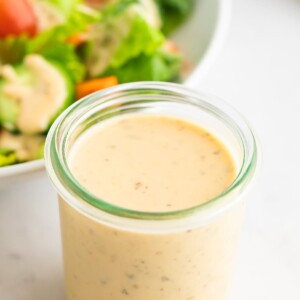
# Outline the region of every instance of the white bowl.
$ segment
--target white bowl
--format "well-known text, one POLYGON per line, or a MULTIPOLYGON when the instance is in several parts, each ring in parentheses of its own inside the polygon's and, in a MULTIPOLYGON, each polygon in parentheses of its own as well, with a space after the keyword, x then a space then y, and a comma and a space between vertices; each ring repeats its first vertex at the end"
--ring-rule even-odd
MULTIPOLYGON (((174 34, 172 38, 182 51, 184 56, 187 57, 194 67, 183 83, 188 86, 195 87, 200 83, 200 79, 204 76, 210 66, 215 60, 217 55, 220 50, 226 34, 229 22, 230 16, 231 0, 198 0, 193 14, 187 22, 174 34)), ((0 188, 6 187, 10 184, 14 184, 27 181, 32 182, 38 177, 45 176, 44 162, 41 158, 40 160, 33 161, 6 167, 0 167, 0 188)))

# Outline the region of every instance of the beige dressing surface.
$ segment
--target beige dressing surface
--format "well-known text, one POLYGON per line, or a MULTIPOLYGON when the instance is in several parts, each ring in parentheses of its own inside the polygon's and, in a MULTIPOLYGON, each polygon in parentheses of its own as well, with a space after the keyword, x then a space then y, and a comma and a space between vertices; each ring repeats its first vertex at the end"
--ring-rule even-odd
MULTIPOLYGON (((76 210, 60 197, 60 208, 65 270, 66 288, 68 300, 206 300, 228 300, 230 278, 242 209, 242 205, 237 206, 222 216, 199 228, 169 233, 152 233, 134 232, 110 227, 90 218, 76 210)), ((70 166, 76 177, 87 189, 113 203, 131 208, 150 211, 166 211, 185 208, 204 202, 223 191, 232 181, 235 173, 231 157, 219 142, 200 128, 181 121, 162 117, 138 117, 112 123, 105 127, 96 127, 82 137, 74 148, 69 158, 70 166)))
POLYGON ((231 157, 223 145, 210 134, 195 125, 176 119, 157 116, 143 116, 124 119, 117 122, 96 126, 78 140, 72 148, 69 158, 70 170, 80 183, 89 191, 108 202, 123 207, 143 211, 155 211, 159 212, 177 210, 191 207, 201 204, 223 192, 233 181, 235 174, 235 169, 231 157))

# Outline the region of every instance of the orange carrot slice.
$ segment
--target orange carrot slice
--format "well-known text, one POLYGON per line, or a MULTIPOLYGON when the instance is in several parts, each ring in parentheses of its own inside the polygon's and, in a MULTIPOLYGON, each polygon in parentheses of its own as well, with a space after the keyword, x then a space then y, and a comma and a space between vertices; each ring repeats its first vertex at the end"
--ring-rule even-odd
POLYGON ((114 86, 118 84, 118 79, 114 76, 108 76, 106 77, 105 77, 94 79, 80 83, 76 85, 76 98, 79 99, 91 93, 110 87, 114 86))
POLYGON ((76 34, 75 34, 67 38, 66 42, 75 46, 78 46, 82 44, 87 41, 87 37, 86 34, 82 33, 78 33, 76 34))

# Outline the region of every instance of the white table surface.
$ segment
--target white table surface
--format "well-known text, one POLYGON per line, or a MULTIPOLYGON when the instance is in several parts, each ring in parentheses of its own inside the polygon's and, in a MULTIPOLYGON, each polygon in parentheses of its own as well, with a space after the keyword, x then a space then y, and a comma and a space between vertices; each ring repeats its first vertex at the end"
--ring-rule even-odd
MULTIPOLYGON (((300 197, 298 193, 300 182, 300 0, 234 0, 232 22, 228 38, 218 59, 205 78, 196 87, 225 99, 246 115, 259 135, 264 156, 262 174, 248 205, 242 235, 242 239, 233 288, 233 300, 300 300, 300 197)), ((41 177, 35 186, 26 185, 20 186, 18 190, 3 190, 0 195, 0 300, 64 300, 57 204, 54 192, 46 178, 41 177)))

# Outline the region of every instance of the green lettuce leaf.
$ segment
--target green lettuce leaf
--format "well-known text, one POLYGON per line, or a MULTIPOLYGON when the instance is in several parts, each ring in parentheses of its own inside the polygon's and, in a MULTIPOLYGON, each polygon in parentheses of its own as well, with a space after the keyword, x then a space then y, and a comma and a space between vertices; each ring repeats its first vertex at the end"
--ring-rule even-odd
POLYGON ((177 81, 179 80, 181 65, 182 60, 180 55, 176 54, 170 53, 162 49, 158 49, 155 53, 149 55, 145 54, 142 54, 137 57, 132 59, 125 64, 119 68, 109 68, 103 75, 116 75, 120 83, 123 83, 137 81, 177 81))
POLYGON ((145 16, 146 12, 142 10, 145 8, 134 1, 128 1, 127 6, 123 3, 118 11, 115 7, 114 14, 103 13, 103 20, 96 25, 93 29, 90 45, 87 46, 88 50, 86 58, 86 63, 89 75, 93 77, 97 76, 109 67, 114 68, 119 68, 128 61, 143 54, 150 55, 156 51, 164 42, 164 37, 160 30, 152 25, 145 16))
POLYGON ((28 41, 28 37, 26 36, 15 37, 11 36, 4 39, 0 39, 0 65, 3 64, 15 64, 21 62, 26 52, 28 41))
POLYGON ((101 19, 101 14, 94 10, 84 5, 76 5, 72 11, 72 13, 68 19, 65 24, 61 24, 49 30, 40 33, 35 37, 29 41, 27 47, 27 51, 31 53, 35 53, 40 51, 43 49, 51 46, 54 47, 56 43, 64 43, 71 36, 80 33, 85 32, 90 25, 97 22, 101 19))
POLYGON ((150 26, 149 25, 146 20, 137 14, 132 22, 130 32, 126 38, 122 40, 119 46, 114 53, 110 66, 117 68, 133 57, 136 57, 143 53, 144 54, 149 55, 153 53, 164 42, 164 38, 160 31, 150 26))
POLYGON ((104 6, 104 7, 101 11, 104 19, 114 17, 119 15, 127 10, 130 5, 134 4, 139 2, 139 0, 118 0, 120 1, 115 1, 104 6))
POLYGON ((74 8, 67 22, 68 23, 64 25, 64 30, 68 35, 69 36, 76 33, 85 32, 91 24, 98 22, 102 19, 102 13, 95 10, 83 4, 79 4, 74 7, 74 8))
POLYGON ((74 8, 78 3, 82 3, 84 1, 78 0, 47 0, 46 2, 50 3, 54 6, 68 18, 72 12, 74 8))
POLYGON ((191 13, 193 10, 195 4, 195 0, 155 0, 158 5, 160 9, 163 25, 162 29, 165 34, 167 35, 174 31, 191 13))
POLYGON ((59 62, 70 74, 76 82, 82 81, 85 76, 85 67, 76 53, 75 46, 66 43, 67 38, 75 34, 83 32, 92 24, 100 20, 102 15, 98 12, 84 5, 80 4, 74 5, 80 1, 61 1, 57 0, 51 2, 63 5, 68 5, 71 10, 70 16, 65 24, 61 24, 39 34, 30 40, 28 37, 10 37, 6 39, 0 40, 0 64, 16 64, 21 62, 27 54, 37 53, 47 58, 59 62), (71 7, 71 2, 73 3, 71 7))
POLYGON ((83 64, 80 60, 76 53, 76 50, 74 46, 70 44, 66 44, 65 42, 61 41, 52 41, 51 36, 50 39, 41 44, 37 47, 29 49, 27 54, 32 53, 36 53, 41 55, 47 59, 53 60, 57 62, 64 67, 71 77, 74 82, 78 82, 82 81, 85 77, 85 68, 83 64))
POLYGON ((47 58, 58 62, 63 65, 73 78, 75 82, 79 82, 83 80, 85 76, 85 67, 78 56, 74 45, 66 43, 66 40, 72 35, 85 32, 88 26, 100 20, 101 14, 83 5, 76 5, 73 9, 71 14, 66 24, 62 24, 47 31, 42 32, 34 38, 28 41, 27 46, 26 54, 35 53, 39 54, 47 58))
POLYGON ((6 166, 14 164, 18 162, 17 158, 14 152, 15 151, 9 150, 11 149, 6 149, 0 148, 0 167, 6 166))

